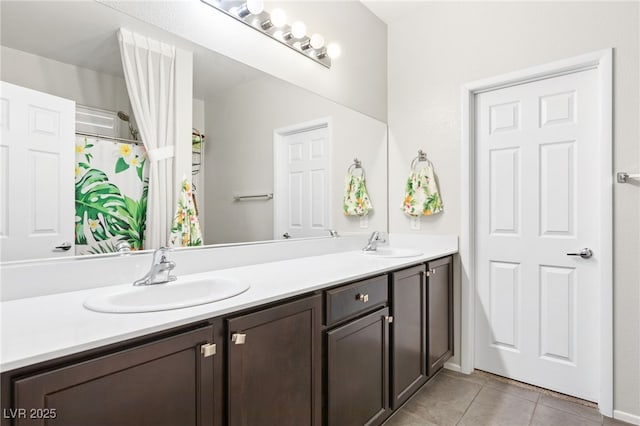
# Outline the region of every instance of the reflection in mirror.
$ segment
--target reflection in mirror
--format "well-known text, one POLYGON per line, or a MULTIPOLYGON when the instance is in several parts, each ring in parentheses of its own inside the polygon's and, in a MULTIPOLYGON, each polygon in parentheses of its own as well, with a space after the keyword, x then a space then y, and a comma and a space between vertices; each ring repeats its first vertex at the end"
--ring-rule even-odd
POLYGON ((386 229, 386 124, 130 17, 96 2, 1 2, 2 136, 0 151, 2 214, 0 219, 1 261, 58 257, 117 251, 119 247, 134 250, 156 248, 144 246, 148 160, 128 97, 116 34, 121 26, 193 54, 191 133, 176 142, 194 153, 181 166, 192 171, 193 188, 204 244, 234 243, 329 235, 329 228, 345 232, 365 232, 369 229, 386 229), (345 174, 354 157, 360 158, 367 177, 366 185, 373 208, 365 217, 344 215, 345 174), (12 137, 20 143, 7 144, 12 137))

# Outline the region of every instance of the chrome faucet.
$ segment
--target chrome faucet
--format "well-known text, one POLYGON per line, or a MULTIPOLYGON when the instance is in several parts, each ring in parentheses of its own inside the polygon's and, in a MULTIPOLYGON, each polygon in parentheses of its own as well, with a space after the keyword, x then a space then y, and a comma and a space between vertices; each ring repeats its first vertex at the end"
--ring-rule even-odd
POLYGON ((367 245, 361 250, 366 252, 369 251, 376 251, 379 243, 387 243, 386 234, 378 231, 374 231, 370 236, 368 240, 367 245))
POLYGON ((170 248, 162 247, 154 251, 152 263, 151 267, 147 274, 133 283, 134 286, 138 286, 160 284, 174 281, 178 278, 174 275, 169 273, 175 268, 176 263, 167 259, 167 252, 171 250, 170 248))

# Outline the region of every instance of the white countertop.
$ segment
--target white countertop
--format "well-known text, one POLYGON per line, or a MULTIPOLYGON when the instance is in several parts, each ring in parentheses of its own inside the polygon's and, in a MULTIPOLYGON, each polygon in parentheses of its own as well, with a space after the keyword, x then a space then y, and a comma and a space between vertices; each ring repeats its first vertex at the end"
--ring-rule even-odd
POLYGON ((0 303, 1 329, 0 368, 3 372, 175 327, 197 321, 212 318, 354 280, 452 254, 458 252, 456 237, 422 247, 414 247, 424 252, 421 256, 406 258, 375 258, 351 251, 231 268, 189 275, 193 277, 204 275, 241 279, 249 282, 252 288, 237 296, 216 302, 193 307, 159 312, 115 314, 93 312, 83 307, 83 301, 90 296, 120 291, 132 284, 126 284, 13 300, 0 303))

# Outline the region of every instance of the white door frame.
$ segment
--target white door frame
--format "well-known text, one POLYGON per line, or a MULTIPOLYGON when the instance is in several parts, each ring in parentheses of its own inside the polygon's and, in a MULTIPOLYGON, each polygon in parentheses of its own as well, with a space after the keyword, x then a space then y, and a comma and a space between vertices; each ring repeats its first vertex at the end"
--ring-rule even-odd
POLYGON ((475 96, 480 93, 595 68, 598 73, 598 81, 600 129, 598 192, 602 198, 599 223, 601 247, 600 308, 600 393, 598 403, 600 412, 611 418, 613 414, 613 265, 612 206, 613 178, 612 155, 612 93, 613 49, 609 48, 551 63, 465 84, 462 88, 462 129, 461 168, 462 198, 461 202, 462 216, 459 253, 461 264, 461 372, 471 373, 474 368, 476 277, 475 248, 475 195, 476 191, 475 180, 476 145, 475 136, 475 96))
MULTIPOLYGON (((292 134, 318 129, 323 127, 327 127, 328 141, 327 148, 329 149, 327 154, 330 160, 327 169, 331 183, 333 182, 332 167, 331 167, 333 135, 333 126, 331 117, 325 117, 308 121, 276 129, 273 132, 273 138, 274 190, 273 194, 274 200, 274 213, 273 222, 274 239, 280 239, 283 232, 284 226, 280 219, 281 213, 287 209, 287 205, 283 204, 285 200, 280 196, 286 183, 281 177, 279 173, 282 166, 280 156, 284 138, 292 134)), ((328 188, 329 192, 327 199, 329 214, 328 230, 332 228, 333 218, 331 184, 328 188)))

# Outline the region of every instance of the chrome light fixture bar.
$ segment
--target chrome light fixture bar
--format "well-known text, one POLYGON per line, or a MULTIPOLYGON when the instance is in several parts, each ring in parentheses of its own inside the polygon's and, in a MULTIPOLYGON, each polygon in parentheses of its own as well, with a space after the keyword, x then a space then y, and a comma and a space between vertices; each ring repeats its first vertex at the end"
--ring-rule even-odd
POLYGON ((318 34, 307 36, 306 26, 300 21, 294 22, 290 25, 286 23, 286 15, 280 8, 269 12, 263 10, 263 0, 200 0, 204 3, 215 8, 258 31, 285 45, 306 57, 326 67, 331 68, 331 61, 339 56, 341 52, 339 45, 331 43, 325 47, 325 38, 318 34))

